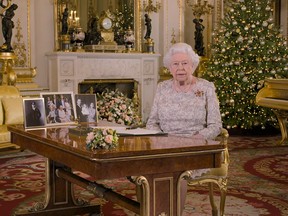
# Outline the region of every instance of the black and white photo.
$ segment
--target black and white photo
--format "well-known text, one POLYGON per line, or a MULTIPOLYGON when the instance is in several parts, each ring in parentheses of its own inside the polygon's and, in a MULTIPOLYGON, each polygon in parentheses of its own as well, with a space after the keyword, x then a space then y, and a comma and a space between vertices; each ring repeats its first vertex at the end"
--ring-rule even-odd
POLYGON ((44 99, 42 98, 26 98, 24 99, 23 100, 24 116, 24 120, 25 128, 44 127, 46 124, 45 112, 44 105, 44 99))
POLYGON ((75 94, 76 107, 76 111, 79 123, 97 123, 97 102, 96 95, 94 94, 75 94))

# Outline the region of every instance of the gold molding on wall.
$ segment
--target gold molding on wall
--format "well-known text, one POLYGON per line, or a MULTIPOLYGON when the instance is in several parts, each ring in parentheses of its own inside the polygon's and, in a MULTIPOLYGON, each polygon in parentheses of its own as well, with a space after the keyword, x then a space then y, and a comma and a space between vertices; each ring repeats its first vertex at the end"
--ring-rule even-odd
POLYGON ((18 63, 14 65, 14 68, 20 68, 18 69, 27 68, 31 69, 31 39, 30 37, 31 33, 31 29, 30 10, 31 6, 30 4, 30 0, 22 1, 24 0, 14 0, 13 3, 18 5, 18 9, 15 11, 15 15, 12 20, 13 20, 15 26, 13 30, 12 45, 13 48, 18 60, 18 63))

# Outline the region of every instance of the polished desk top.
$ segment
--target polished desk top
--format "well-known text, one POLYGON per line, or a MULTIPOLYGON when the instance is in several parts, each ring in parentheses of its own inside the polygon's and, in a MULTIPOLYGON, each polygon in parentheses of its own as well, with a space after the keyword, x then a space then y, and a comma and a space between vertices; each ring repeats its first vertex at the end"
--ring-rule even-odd
MULTIPOLYGON (((136 168, 124 175, 137 175, 137 163, 143 164, 147 164, 147 170, 141 172, 150 172, 148 167, 155 166, 156 161, 163 163, 164 160, 175 160, 175 164, 182 163, 186 157, 188 164, 191 156, 203 156, 203 161, 209 154, 209 161, 213 160, 218 161, 214 167, 220 166, 220 155, 224 148, 223 144, 218 141, 209 141, 202 139, 196 139, 173 136, 127 136, 119 138, 119 144, 115 149, 107 150, 96 150, 92 151, 86 148, 85 136, 77 136, 69 133, 69 126, 55 127, 48 127, 44 129, 25 130, 24 125, 12 125, 7 127, 12 135, 12 142, 19 145, 23 148, 28 149, 39 154, 68 166, 72 168, 84 171, 88 174, 93 174, 100 165, 102 170, 104 165, 109 169, 109 163, 117 164, 126 163, 127 167, 133 163, 136 168)), ((205 168, 211 166, 202 161, 199 168, 205 168)), ((117 177, 122 175, 117 175, 113 166, 114 173, 109 177, 117 177)), ((193 169, 193 165, 190 164, 190 169, 193 169)), ((181 164, 185 170, 187 167, 181 164)), ((106 176, 97 175, 101 178, 106 176)))

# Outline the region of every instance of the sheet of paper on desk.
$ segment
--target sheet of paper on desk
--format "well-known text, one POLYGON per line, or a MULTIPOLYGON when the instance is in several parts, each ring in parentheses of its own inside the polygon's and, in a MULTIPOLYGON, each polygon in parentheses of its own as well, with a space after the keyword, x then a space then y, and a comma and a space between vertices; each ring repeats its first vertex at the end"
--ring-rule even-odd
MULTIPOLYGON (((143 128, 139 128, 131 129, 129 127, 117 126, 115 127, 111 126, 113 127, 108 127, 110 128, 117 131, 115 132, 121 136, 136 136, 153 135, 166 135, 166 133, 163 133, 156 130, 151 130, 143 128)), ((94 128, 108 128, 106 127, 97 127, 97 126, 94 128)))
POLYGON ((132 129, 128 129, 126 128, 125 130, 119 131, 116 130, 117 133, 121 136, 128 136, 132 135, 136 136, 153 135, 166 135, 166 133, 160 132, 156 130, 152 130, 141 128, 132 129))

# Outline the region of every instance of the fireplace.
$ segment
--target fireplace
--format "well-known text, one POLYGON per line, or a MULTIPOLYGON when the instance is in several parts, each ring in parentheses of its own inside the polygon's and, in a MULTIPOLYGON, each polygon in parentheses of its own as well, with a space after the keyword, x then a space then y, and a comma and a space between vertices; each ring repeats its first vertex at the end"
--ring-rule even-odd
POLYGON ((136 80, 130 79, 85 79, 84 81, 79 83, 78 86, 78 93, 88 94, 92 94, 101 93, 107 89, 111 91, 119 90, 121 92, 129 98, 132 99, 134 95, 135 91, 138 95, 138 83, 136 80))
POLYGON ((50 91, 71 91, 77 94, 80 83, 91 80, 114 80, 132 80, 136 82, 139 99, 140 99, 142 120, 145 122, 149 115, 152 106, 158 80, 159 60, 160 54, 134 53, 99 53, 77 52, 51 52, 46 54, 48 58, 49 80, 49 85, 50 91))

